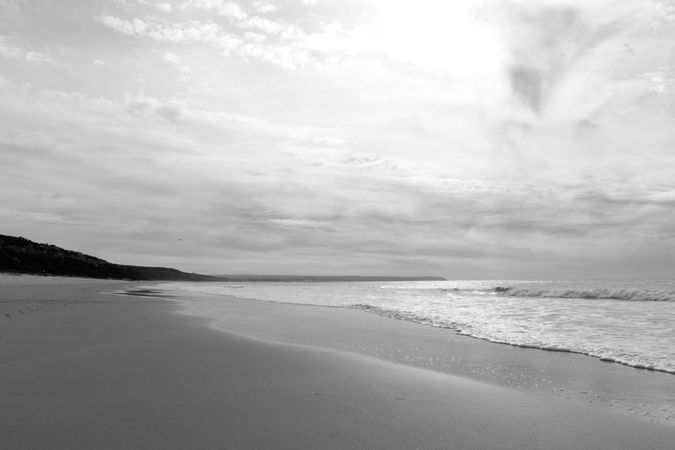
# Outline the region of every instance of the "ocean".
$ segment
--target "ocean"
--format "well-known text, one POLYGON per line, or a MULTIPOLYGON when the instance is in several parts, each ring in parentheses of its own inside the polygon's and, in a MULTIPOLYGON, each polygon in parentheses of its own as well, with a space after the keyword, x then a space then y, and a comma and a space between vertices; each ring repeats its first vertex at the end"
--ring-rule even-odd
POLYGON ((488 281, 347 282, 254 282, 232 283, 163 283, 172 289, 215 296, 232 296, 274 302, 304 304, 328 307, 353 308, 395 319, 411 321, 422 325, 446 328, 464 335, 499 343, 557 351, 575 352, 638 368, 675 373, 675 281, 488 281))

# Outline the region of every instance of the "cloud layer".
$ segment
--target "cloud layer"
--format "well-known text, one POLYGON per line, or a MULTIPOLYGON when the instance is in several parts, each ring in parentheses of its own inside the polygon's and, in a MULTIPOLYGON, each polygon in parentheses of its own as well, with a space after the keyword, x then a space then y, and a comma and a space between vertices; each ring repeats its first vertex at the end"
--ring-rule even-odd
POLYGON ((64 2, 37 7, 32 2, 0 1, 0 232, 50 242, 123 263, 167 265, 207 273, 432 274, 463 278, 669 277, 675 258, 675 127, 675 64, 671 58, 675 34, 675 3, 666 1, 588 2, 573 0, 464 2, 460 5, 423 0, 418 3, 379 0, 346 2, 185 0, 173 2, 121 0, 114 2, 64 2))

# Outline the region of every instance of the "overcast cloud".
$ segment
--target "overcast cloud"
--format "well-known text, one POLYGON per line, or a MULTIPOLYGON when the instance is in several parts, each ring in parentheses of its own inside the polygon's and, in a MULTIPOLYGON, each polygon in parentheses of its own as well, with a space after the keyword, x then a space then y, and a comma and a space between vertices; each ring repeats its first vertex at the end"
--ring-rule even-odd
POLYGON ((672 277, 675 258, 675 1, 628 0, 617 3, 603 0, 483 1, 288 0, 252 1, 200 0, 158 1, 0 0, 0 232, 75 249, 120 263, 161 265, 208 273, 427 274, 459 278, 672 277))

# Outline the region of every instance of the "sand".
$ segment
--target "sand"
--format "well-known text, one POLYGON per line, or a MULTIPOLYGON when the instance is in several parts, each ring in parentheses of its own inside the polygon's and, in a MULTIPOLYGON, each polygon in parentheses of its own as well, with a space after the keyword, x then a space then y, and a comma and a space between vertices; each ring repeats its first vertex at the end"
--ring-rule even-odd
MULTIPOLYGON (((214 329, 208 320, 177 314, 178 305, 164 299, 96 293, 131 287, 132 283, 26 277, 1 277, 0 286, 0 437, 4 449, 100 449, 206 449, 435 448, 480 449, 570 448, 599 449, 632 448, 670 449, 675 441, 675 428, 651 423, 607 409, 505 387, 464 376, 400 364, 349 351, 279 341, 214 329)), ((354 329, 352 338, 366 342, 373 334, 359 330, 368 328, 368 315, 364 313, 363 326, 354 329)), ((314 333, 303 328, 301 321, 287 320, 287 332, 314 333)), ((403 322, 388 320, 393 334, 403 322)))

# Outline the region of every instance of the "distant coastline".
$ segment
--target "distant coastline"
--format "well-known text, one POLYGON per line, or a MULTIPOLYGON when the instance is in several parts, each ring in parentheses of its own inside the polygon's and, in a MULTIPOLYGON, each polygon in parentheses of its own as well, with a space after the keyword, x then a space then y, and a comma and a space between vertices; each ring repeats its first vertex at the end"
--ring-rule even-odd
POLYGON ((0 235, 0 273, 27 274, 49 276, 82 277, 88 278, 134 280, 161 281, 228 282, 256 281, 261 282, 300 282, 304 281, 323 282, 358 281, 409 281, 446 280, 442 277, 424 276, 397 277, 383 276, 327 276, 267 275, 208 275, 183 272, 173 268, 124 265, 112 263, 96 257, 49 244, 37 243, 22 237, 0 235))
POLYGON ((298 275, 262 275, 240 274, 234 275, 222 275, 229 280, 243 282, 247 281, 266 282, 342 282, 375 281, 447 281, 445 277, 431 276, 355 276, 350 275, 340 276, 298 275))

